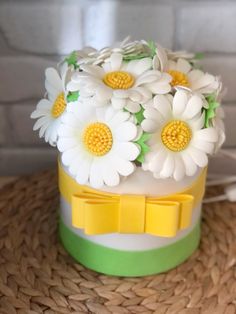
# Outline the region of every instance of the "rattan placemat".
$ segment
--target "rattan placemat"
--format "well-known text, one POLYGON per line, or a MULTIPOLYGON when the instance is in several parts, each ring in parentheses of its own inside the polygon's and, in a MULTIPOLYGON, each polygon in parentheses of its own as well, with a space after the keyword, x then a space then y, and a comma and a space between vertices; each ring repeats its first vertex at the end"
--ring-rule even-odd
MULTIPOLYGON (((202 239, 200 249, 186 262, 177 268, 165 274, 140 278, 121 278, 105 276, 86 269, 73 261, 64 250, 58 240, 57 231, 57 215, 58 203, 57 180, 55 172, 51 171, 20 179, 3 188, 0 193, 0 312, 8 314, 17 313, 25 314, 48 313, 97 313, 101 314, 114 313, 140 313, 144 314, 153 313, 160 314, 164 313, 185 314, 207 313, 212 314, 224 313, 231 314, 236 313, 236 204, 226 202, 213 204, 204 207, 202 231, 202 239)), ((218 194, 217 190, 211 190, 210 194, 218 194)))

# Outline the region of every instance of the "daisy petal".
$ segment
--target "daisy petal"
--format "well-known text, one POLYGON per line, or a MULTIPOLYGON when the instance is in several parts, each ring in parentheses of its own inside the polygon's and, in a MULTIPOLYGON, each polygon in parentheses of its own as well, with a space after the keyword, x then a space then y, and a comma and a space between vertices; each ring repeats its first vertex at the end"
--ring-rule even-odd
POLYGON ((157 76, 153 74, 149 74, 151 75, 145 75, 138 77, 136 81, 135 82, 135 87, 138 86, 148 83, 151 83, 157 79, 157 76))
POLYGON ((129 141, 135 138, 137 134, 137 128, 133 123, 126 121, 128 122, 121 123, 115 130, 115 136, 117 140, 122 141, 129 141))
POLYGON ((161 94, 166 94, 171 91, 171 87, 169 83, 167 82, 158 81, 158 82, 149 83, 145 85, 153 94, 158 94, 163 95, 161 94))
POLYGON ((44 116, 40 118, 39 118, 34 125, 33 128, 34 131, 39 129, 40 128, 46 123, 47 123, 47 122, 52 120, 50 117, 44 116))
POLYGON ((67 90, 72 92, 80 90, 80 85, 79 83, 74 81, 70 81, 67 85, 67 87, 66 85, 67 90))
POLYGON ((168 60, 166 52, 164 48, 158 44, 156 44, 157 49, 156 50, 156 56, 158 57, 160 64, 160 69, 162 72, 166 70, 168 62, 168 60))
POLYGON ((155 131, 158 127, 158 125, 156 121, 151 119, 144 119, 141 124, 142 129, 147 132, 151 132, 151 133, 155 131))
POLYGON ((131 101, 140 103, 142 100, 142 94, 139 93, 136 89, 132 89, 131 91, 130 89, 129 96, 129 97, 131 101))
POLYGON ((189 154, 187 152, 183 152, 182 154, 181 152, 181 156, 184 163, 186 175, 188 176, 192 176, 196 173, 197 169, 197 165, 196 164, 189 154))
POLYGON ((151 68, 152 64, 152 59, 148 58, 144 58, 140 60, 134 60, 130 62, 129 62, 127 70, 136 75, 137 76, 141 75, 143 73, 151 68))
POLYGON ((192 82, 191 87, 193 90, 197 90, 207 86, 213 83, 215 79, 215 77, 214 76, 207 73, 205 73, 201 78, 201 79, 196 80, 192 82))
POLYGON ((94 159, 91 166, 90 170, 89 179, 90 185, 95 188, 101 188, 104 184, 102 175, 102 171, 99 159, 94 159))
POLYGON ((205 141, 197 140, 193 140, 191 143, 192 146, 208 154, 212 154, 214 151, 214 147, 215 147, 214 143, 207 142, 205 141))
POLYGON ((59 89, 61 90, 55 88, 54 86, 50 85, 48 81, 46 79, 45 84, 45 88, 47 91, 48 97, 51 102, 54 103, 54 102, 58 96, 62 91, 62 89, 59 89))
POLYGON ((91 163, 91 159, 90 156, 85 156, 85 154, 81 154, 82 151, 81 150, 79 154, 75 154, 74 157, 70 163, 69 168, 68 166, 68 170, 76 179, 76 177, 78 174, 80 168, 83 162, 86 160, 91 163))
POLYGON ((180 58, 179 58, 177 62, 177 66, 176 67, 177 71, 179 71, 185 74, 187 74, 191 69, 192 68, 190 64, 187 60, 180 58))
POLYGON ((144 110, 143 114, 146 119, 148 119, 155 120, 158 125, 160 125, 164 120, 162 115, 155 109, 151 107, 148 107, 148 108, 144 110))
POLYGON ((168 118, 171 114, 171 106, 169 101, 167 97, 163 95, 156 95, 154 98, 153 102, 153 106, 157 109, 164 118, 168 118))
POLYGON ((52 131, 56 129, 56 128, 53 127, 53 124, 51 124, 46 130, 44 136, 46 143, 47 141, 48 143, 50 138, 50 142, 53 143, 54 146, 55 144, 56 136, 53 140, 53 138, 51 138, 51 134, 54 133, 54 134, 56 133, 52 131))
MULTIPOLYGON (((77 156, 71 161, 71 162, 68 168, 69 173, 76 178, 76 176, 78 172, 79 166, 81 162, 82 159, 77 156)), ((78 180, 77 182, 79 183, 78 180)))
POLYGON ((189 100, 187 103, 186 107, 182 115, 184 119, 192 119, 194 116, 200 112, 203 106, 203 102, 201 97, 197 95, 193 95, 189 100))
POLYGON ((152 172, 156 173, 160 173, 161 170, 164 162, 166 160, 167 156, 168 153, 163 149, 158 151, 157 152, 156 154, 149 163, 149 168, 152 172))
POLYGON ((80 65, 80 69, 88 73, 93 76, 100 78, 102 78, 104 75, 105 74, 103 69, 99 66, 84 64, 82 65, 80 65))
MULTIPOLYGON (((46 80, 49 85, 49 86, 47 85, 48 88, 50 86, 54 88, 57 92, 59 92, 63 91, 62 82, 62 81, 58 73, 55 69, 50 67, 51 68, 47 68, 45 71, 46 80)), ((50 89, 47 91, 50 92, 50 89)))
POLYGON ((189 154, 195 163, 200 167, 205 167, 208 163, 208 159, 206 154, 200 150, 196 148, 191 146, 192 147, 189 147, 187 151, 188 151, 189 154))
POLYGON ((110 58, 111 68, 112 71, 118 71, 120 69, 122 62, 123 57, 122 56, 120 53, 113 53, 110 58))
POLYGON ((207 128, 200 130, 199 130, 195 133, 194 138, 201 141, 213 142, 217 142, 218 138, 218 135, 216 129, 212 127, 208 128, 207 128))
POLYGON ((44 111, 48 110, 51 110, 53 104, 48 100, 46 99, 42 99, 38 102, 37 107, 37 109, 42 110, 46 110, 44 111))
POLYGON ((112 90, 106 86, 105 86, 98 88, 96 91, 96 98, 98 101, 99 103, 99 101, 103 102, 110 99, 112 96, 112 90))
POLYGON ((75 135, 75 131, 74 128, 73 128, 69 125, 61 124, 59 128, 58 129, 58 135, 65 137, 71 137, 75 135))
POLYGON ((64 152, 63 151, 62 157, 62 161, 65 166, 69 166, 72 162, 74 158, 75 158, 81 154, 81 150, 77 147, 73 147, 73 148, 68 150, 64 152))
POLYGON ((80 184, 84 185, 88 183, 89 176, 91 165, 91 160, 90 160, 86 158, 80 162, 78 162, 78 171, 76 177, 76 181, 80 184))
POLYGON ((112 96, 111 102, 113 107, 118 110, 119 109, 121 109, 125 107, 126 103, 126 99, 121 99, 113 97, 112 96))
POLYGON ((171 60, 168 61, 168 67, 167 65, 168 70, 177 70, 177 63, 175 61, 171 60))
POLYGON ((178 181, 182 180, 185 175, 185 168, 184 163, 180 157, 181 156, 175 156, 175 169, 173 175, 174 179, 177 181, 178 181))
POLYGON ((184 110, 185 110, 188 99, 187 93, 186 92, 182 90, 177 90, 173 99, 173 105, 172 103, 173 111, 174 116, 180 116, 184 110))
POLYGON ((30 116, 32 119, 36 119, 37 118, 50 114, 50 111, 42 110, 36 110, 32 112, 30 116))
POLYGON ((50 121, 47 121, 44 125, 43 124, 39 130, 39 136, 41 139, 44 135, 46 130, 49 126, 50 125, 50 121))
POLYGON ((115 167, 119 174, 123 176, 127 176, 134 172, 135 168, 134 164, 131 162, 123 159, 117 156, 114 159, 114 163, 115 167))
POLYGON ((60 152, 63 152, 69 149, 76 147, 77 143, 77 140, 74 138, 59 138, 57 145, 58 148, 60 152))
POLYGON ((122 111, 117 111, 109 122, 109 126, 110 125, 115 128, 118 125, 123 122, 127 121, 129 119, 130 115, 128 112, 122 111))
POLYGON ((140 153, 140 149, 137 144, 132 143, 128 143, 124 142, 125 143, 117 143, 116 147, 115 148, 116 153, 121 157, 127 160, 128 160, 132 161, 136 159, 140 153))
POLYGON ((191 126, 192 130, 196 131, 202 129, 204 125, 205 121, 205 113, 203 112, 199 117, 191 120, 191 126))
POLYGON ((163 167, 160 173, 160 177, 165 178, 171 177, 173 173, 175 168, 174 169, 175 165, 175 161, 173 156, 170 152, 170 154, 168 154, 166 160, 164 162, 163 167))
POLYGON ((152 98, 152 94, 149 90, 144 87, 139 86, 139 87, 134 88, 131 90, 134 90, 138 92, 138 93, 142 95, 142 100, 143 102, 148 100, 152 98))
POLYGON ((117 172, 114 167, 114 165, 109 162, 105 163, 107 164, 103 164, 102 169, 102 173, 103 179, 105 184, 109 186, 117 186, 119 184, 120 180, 120 178, 117 172))
POLYGON ((196 69, 191 71, 190 71, 188 75, 189 80, 190 80, 191 86, 191 88, 194 82, 199 80, 203 77, 204 73, 200 70, 196 69))
POLYGON ((125 108, 126 109, 130 112, 132 113, 136 113, 140 111, 141 107, 139 103, 138 102, 134 102, 129 100, 127 100, 125 108))
POLYGON ((55 128, 52 128, 51 133, 49 139, 49 144, 54 147, 57 145, 58 135, 57 128, 53 127, 55 128))
POLYGON ((112 118, 117 112, 112 106, 110 106, 106 109, 105 114, 105 121, 107 121, 107 122, 111 120, 112 118))
POLYGON ((128 98, 129 96, 129 92, 130 94, 129 90, 125 90, 119 89, 118 90, 114 90, 113 93, 114 98, 128 98))

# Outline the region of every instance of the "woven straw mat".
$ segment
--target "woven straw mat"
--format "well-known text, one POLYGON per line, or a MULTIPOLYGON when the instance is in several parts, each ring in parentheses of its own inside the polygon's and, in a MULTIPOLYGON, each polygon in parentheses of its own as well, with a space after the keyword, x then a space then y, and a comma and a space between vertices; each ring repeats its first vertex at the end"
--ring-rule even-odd
MULTIPOLYGON (((0 192, 0 313, 10 314, 67 313, 92 313, 105 314, 112 313, 123 314, 130 313, 155 314, 169 313, 192 314, 203 313, 216 314, 220 313, 231 314, 236 313, 236 204, 226 202, 211 204, 204 207, 202 230, 202 238, 200 247, 190 259, 179 267, 164 274, 139 278, 123 278, 107 276, 91 271, 76 263, 64 250, 58 239, 57 229, 59 200, 57 186, 57 179, 55 171, 49 171, 21 178, 5 186, 0 192)), ((208 191, 208 195, 216 195, 221 192, 215 189, 208 191)))

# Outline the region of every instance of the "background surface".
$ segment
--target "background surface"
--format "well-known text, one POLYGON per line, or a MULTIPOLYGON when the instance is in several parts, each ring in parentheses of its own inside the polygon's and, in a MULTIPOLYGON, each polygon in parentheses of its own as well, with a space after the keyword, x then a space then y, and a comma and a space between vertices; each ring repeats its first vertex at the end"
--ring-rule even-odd
MULTIPOLYGON (((0 171, 0 175, 12 175, 26 173, 50 167, 56 162, 56 151, 38 139, 38 134, 32 131, 33 122, 29 117, 37 102, 44 95, 44 69, 49 66, 54 66, 59 59, 73 50, 88 45, 100 48, 131 35, 132 39, 154 39, 164 46, 173 49, 185 49, 195 52, 203 52, 205 57, 202 63, 208 71, 214 74, 220 74, 228 91, 224 99, 224 106, 226 114, 226 126, 227 140, 225 144, 226 148, 236 151, 236 7, 236 1, 165 0, 161 1, 147 0, 112 0, 108 1, 96 0, 57 0, 53 1, 19 0, 8 1, 0 0, 0 171)), ((232 161, 223 159, 219 156, 212 160, 210 170, 224 172, 236 172, 236 168, 232 161)))

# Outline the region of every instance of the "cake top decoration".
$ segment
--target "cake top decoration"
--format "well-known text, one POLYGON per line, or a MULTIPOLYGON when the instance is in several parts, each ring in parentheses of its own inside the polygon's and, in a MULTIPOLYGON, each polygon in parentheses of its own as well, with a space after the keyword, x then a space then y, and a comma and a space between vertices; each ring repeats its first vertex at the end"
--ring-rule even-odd
POLYGON ((34 126, 34 130, 39 130, 39 136, 44 138, 51 145, 57 147, 61 154, 62 163, 79 184, 99 188, 104 185, 115 186, 119 184, 121 179, 130 175, 139 167, 146 171, 152 172, 155 178, 173 178, 178 181, 187 176, 193 176, 199 168, 207 167, 208 155, 214 154, 220 147, 224 141, 223 113, 220 103, 222 85, 220 78, 205 72, 199 68, 197 56, 183 51, 175 52, 163 48, 155 42, 138 41, 130 42, 126 40, 120 44, 100 50, 89 48, 73 52, 58 65, 58 69, 48 68, 45 72, 45 81, 46 95, 38 104, 31 117, 37 120, 34 126))

